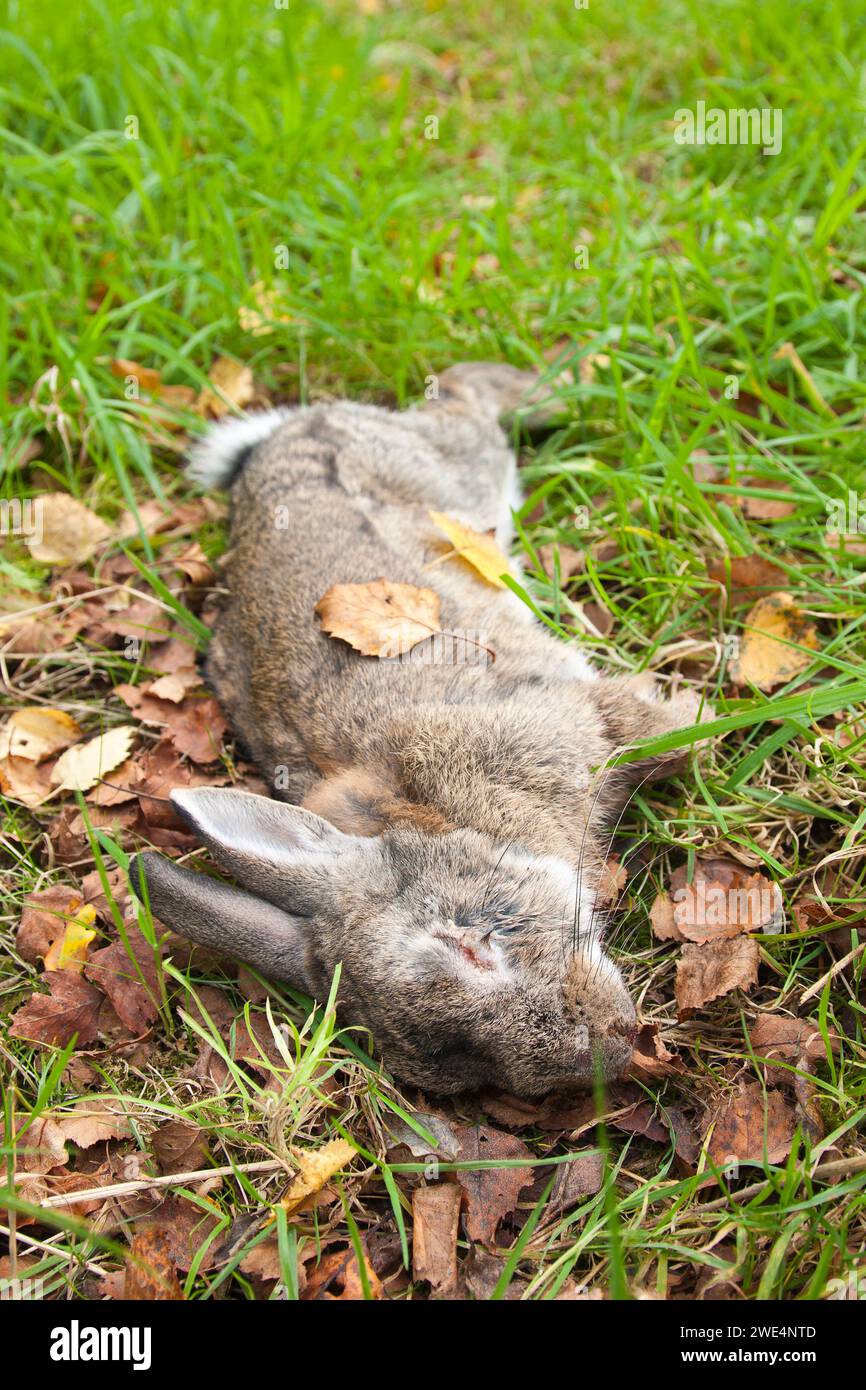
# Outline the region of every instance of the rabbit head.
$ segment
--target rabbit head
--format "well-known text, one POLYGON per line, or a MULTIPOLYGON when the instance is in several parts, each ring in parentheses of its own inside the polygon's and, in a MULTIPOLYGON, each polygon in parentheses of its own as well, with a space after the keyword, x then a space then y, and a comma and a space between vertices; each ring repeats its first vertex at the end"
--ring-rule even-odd
POLYGON ((321 999, 327 996, 335 966, 342 964, 338 1003, 342 1023, 369 1029, 385 1062, 401 1080, 440 1094, 494 1085, 528 1096, 591 1083, 598 1070, 610 1078, 623 1070, 630 1056, 636 1015, 619 971, 602 950, 592 888, 562 859, 528 852, 465 828, 435 835, 401 825, 372 836, 347 834, 308 810, 240 791, 202 788, 173 792, 174 806, 242 887, 232 888, 147 851, 132 870, 133 885, 160 920, 182 934, 234 956, 321 999))

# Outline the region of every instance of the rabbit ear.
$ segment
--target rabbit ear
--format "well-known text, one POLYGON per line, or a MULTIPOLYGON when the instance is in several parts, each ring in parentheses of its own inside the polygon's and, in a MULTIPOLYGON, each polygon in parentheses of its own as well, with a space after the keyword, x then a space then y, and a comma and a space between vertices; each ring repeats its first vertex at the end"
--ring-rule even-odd
POLYGON ((357 836, 345 835, 317 814, 266 797, 229 789, 203 788, 178 789, 171 794, 171 802, 223 866, 246 887, 281 906, 289 904, 293 895, 286 889, 293 875, 305 869, 325 869, 328 861, 369 842, 357 836))
POLYGON ((136 856, 130 864, 130 882, 139 899, 147 900, 155 917, 182 936, 242 960, 274 978, 288 981, 311 994, 316 992, 305 965, 311 923, 281 911, 266 901, 218 882, 202 874, 183 869, 155 852, 145 852, 136 856))

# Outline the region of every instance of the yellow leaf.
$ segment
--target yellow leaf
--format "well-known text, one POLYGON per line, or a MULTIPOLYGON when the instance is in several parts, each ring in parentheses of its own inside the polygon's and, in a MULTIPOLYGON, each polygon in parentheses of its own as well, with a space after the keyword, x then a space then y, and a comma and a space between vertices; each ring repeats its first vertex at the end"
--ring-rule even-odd
POLYGON ((277 313, 275 306, 279 295, 275 288, 268 288, 263 281, 256 281, 251 287, 251 295, 257 307, 253 308, 243 305, 238 308, 238 320, 241 328, 255 336, 264 336, 272 333, 276 322, 290 322, 290 315, 277 313))
POLYGON ((584 384, 591 384, 595 381, 598 369, 606 370, 610 365, 610 356, 604 353, 589 353, 580 359, 578 365, 578 372, 579 380, 584 384))
POLYGON ((510 573, 509 561, 496 544, 494 532, 480 533, 462 523, 439 512, 430 511, 429 515, 436 526, 448 538, 457 554, 466 561, 491 585, 501 588, 507 588, 501 577, 505 573, 510 573))
POLYGON ((13 712, 8 722, 0 732, 0 760, 11 756, 38 762, 68 747, 80 737, 82 730, 73 717, 60 709, 36 707, 27 707, 13 712))
POLYGON ((195 405, 200 415, 218 418, 228 413, 232 406, 242 408, 250 402, 254 395, 253 375, 250 368, 227 357, 218 357, 212 365, 209 374, 212 389, 206 388, 201 391, 195 405))
POLYGON ((111 534, 108 525, 80 501, 66 493, 49 493, 38 498, 36 511, 37 523, 33 531, 25 540, 32 557, 39 562, 51 565, 70 565, 84 562, 111 534))
POLYGON ((89 929, 96 916, 96 910, 90 903, 82 907, 76 918, 67 921, 63 935, 52 943, 44 958, 45 970, 65 970, 80 974, 86 964, 89 945, 96 935, 96 931, 89 929))
POLYGON ((819 646, 817 631, 797 606, 791 596, 783 591, 761 597, 747 615, 738 655, 731 665, 731 677, 736 685, 753 685, 761 690, 768 691, 792 678, 807 668, 812 659, 809 653, 819 646), (810 649, 803 652, 800 647, 810 649))
POLYGON ((361 654, 385 658, 398 657, 440 630, 440 598, 432 589, 397 583, 381 578, 364 584, 339 584, 332 586, 314 607, 326 632, 348 643, 361 654))
POLYGON ((51 773, 51 781, 56 784, 58 790, 90 790, 99 780, 126 760, 136 733, 134 726, 119 726, 85 743, 68 749, 58 760, 51 773))
POLYGON ((293 1212, 308 1198, 320 1191, 328 1181, 356 1155, 356 1150, 345 1139, 340 1138, 329 1141, 319 1148, 303 1154, 299 1160, 299 1169, 286 1193, 279 1204, 289 1212, 293 1212))

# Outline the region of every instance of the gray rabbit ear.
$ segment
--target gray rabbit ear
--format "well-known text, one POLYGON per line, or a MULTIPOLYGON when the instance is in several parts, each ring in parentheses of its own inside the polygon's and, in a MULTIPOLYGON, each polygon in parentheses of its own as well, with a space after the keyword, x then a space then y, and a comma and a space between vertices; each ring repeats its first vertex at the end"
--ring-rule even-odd
POLYGON ((250 894, 218 882, 201 873, 183 869, 155 852, 145 852, 136 856, 130 863, 130 882, 139 898, 148 902, 154 916, 179 934, 250 965, 273 978, 287 981, 311 994, 316 992, 309 971, 312 923, 297 918, 250 894))
POLYGON ((246 887, 282 906, 291 895, 286 890, 286 883, 298 870, 325 865, 328 857, 336 857, 366 842, 359 837, 346 835, 317 814, 265 797, 231 789, 202 787, 177 790, 171 793, 172 804, 223 866, 246 887))

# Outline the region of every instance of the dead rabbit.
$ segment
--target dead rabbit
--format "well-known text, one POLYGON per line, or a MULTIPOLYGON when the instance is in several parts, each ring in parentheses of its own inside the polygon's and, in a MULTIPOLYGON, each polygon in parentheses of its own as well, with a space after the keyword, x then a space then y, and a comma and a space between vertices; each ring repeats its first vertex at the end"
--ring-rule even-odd
POLYGON ((348 401, 265 413, 217 426, 195 450, 190 472, 203 485, 231 488, 232 518, 225 600, 209 653, 206 675, 238 737, 277 791, 278 800, 226 789, 183 789, 172 796, 177 809, 239 886, 234 888, 147 851, 138 859, 154 914, 168 926, 323 999, 341 961, 340 1020, 369 1029, 386 1064, 402 1080, 441 1094, 493 1084, 526 1096, 588 1084, 598 1066, 611 1078, 629 1061, 637 1018, 620 971, 605 952, 598 890, 609 829, 637 780, 670 772, 676 757, 604 771, 612 753, 640 739, 693 725, 710 714, 693 691, 663 701, 652 680, 612 678, 595 671, 576 647, 548 634, 514 592, 490 586, 460 557, 437 563, 447 546, 428 515, 432 508, 496 536, 507 552, 519 498, 515 458, 499 420, 543 394, 535 376, 504 365, 456 365, 440 376, 438 398, 403 414, 348 401), (434 589, 441 598, 443 628, 482 636, 496 658, 479 660, 480 640, 456 641, 449 660, 376 660, 323 633, 313 609, 335 583, 364 583, 380 578, 434 589))

